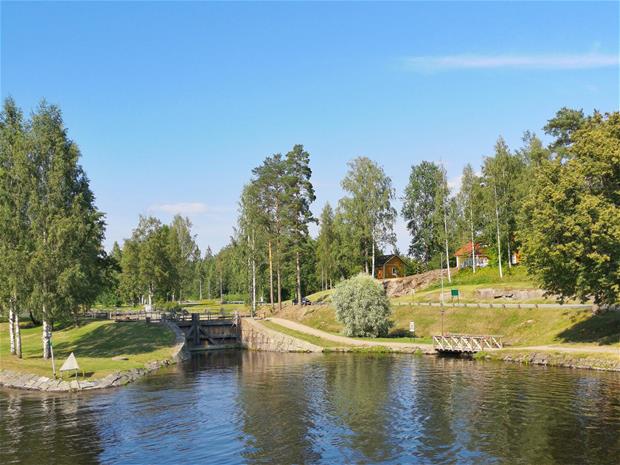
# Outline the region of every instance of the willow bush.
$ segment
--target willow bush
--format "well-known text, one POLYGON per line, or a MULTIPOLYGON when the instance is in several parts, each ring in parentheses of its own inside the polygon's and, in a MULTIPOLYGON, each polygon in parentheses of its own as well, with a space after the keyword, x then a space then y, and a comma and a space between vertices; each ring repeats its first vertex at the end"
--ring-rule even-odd
POLYGON ((367 274, 360 274, 350 279, 342 282, 337 285, 332 299, 336 308, 336 319, 344 325, 344 332, 346 336, 361 337, 375 337, 386 336, 392 324, 389 318, 391 314, 390 302, 386 295, 382 284, 367 274))

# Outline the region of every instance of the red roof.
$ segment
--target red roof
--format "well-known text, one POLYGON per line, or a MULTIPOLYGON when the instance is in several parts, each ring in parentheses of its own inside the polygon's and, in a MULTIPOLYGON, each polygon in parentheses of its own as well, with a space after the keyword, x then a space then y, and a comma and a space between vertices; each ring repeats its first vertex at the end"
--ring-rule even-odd
MULTIPOLYGON (((470 241, 464 245, 457 250, 454 254, 454 256, 470 256, 472 253, 472 242, 470 241)), ((478 256, 487 256, 486 249, 477 242, 475 245, 475 254, 478 256)))

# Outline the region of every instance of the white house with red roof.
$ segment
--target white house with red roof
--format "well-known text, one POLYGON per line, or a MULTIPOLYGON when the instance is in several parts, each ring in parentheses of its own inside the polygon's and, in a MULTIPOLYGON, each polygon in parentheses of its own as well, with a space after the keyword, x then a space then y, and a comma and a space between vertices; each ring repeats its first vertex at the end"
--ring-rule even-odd
POLYGON ((472 256, 472 242, 470 241, 458 249, 454 254, 457 268, 464 268, 471 267, 474 262, 476 267, 485 267, 489 265, 489 257, 486 248, 478 243, 475 244, 473 248, 474 252, 472 256))

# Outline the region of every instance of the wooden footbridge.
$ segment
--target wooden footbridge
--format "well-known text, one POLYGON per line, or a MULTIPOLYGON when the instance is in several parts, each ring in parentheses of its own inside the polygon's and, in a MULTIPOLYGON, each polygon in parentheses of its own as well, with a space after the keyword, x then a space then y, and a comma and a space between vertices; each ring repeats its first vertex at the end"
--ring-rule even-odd
POLYGON ((438 353, 455 354, 472 354, 481 351, 499 349, 503 348, 502 336, 490 335, 473 335, 451 334, 433 336, 433 344, 434 348, 438 353))

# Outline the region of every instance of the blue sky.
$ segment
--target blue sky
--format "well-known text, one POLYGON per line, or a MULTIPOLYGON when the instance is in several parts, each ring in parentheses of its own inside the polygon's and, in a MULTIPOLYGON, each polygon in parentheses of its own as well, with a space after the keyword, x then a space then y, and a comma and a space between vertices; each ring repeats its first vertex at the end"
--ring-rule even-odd
MULTIPOLYGON (((29 112, 42 97, 61 106, 71 137, 79 144, 99 207, 107 214, 107 246, 130 235, 139 214, 154 214, 167 222, 176 210, 192 218, 200 247, 220 248, 227 242, 235 222, 237 198, 252 169, 266 156, 302 142, 310 153, 317 199, 314 209, 317 217, 326 200, 334 205, 342 195, 339 185, 348 160, 363 154, 381 163, 401 196, 412 164, 425 160, 444 161, 453 186, 467 161, 478 167, 500 134, 516 149, 526 128, 540 133, 546 121, 562 106, 613 111, 619 108, 619 7, 617 2, 347 3, 311 3, 89 2, 49 3, 1 2, 1 96, 12 95, 29 112)), ((397 225, 399 249, 406 251, 408 239, 401 220, 397 225)))

